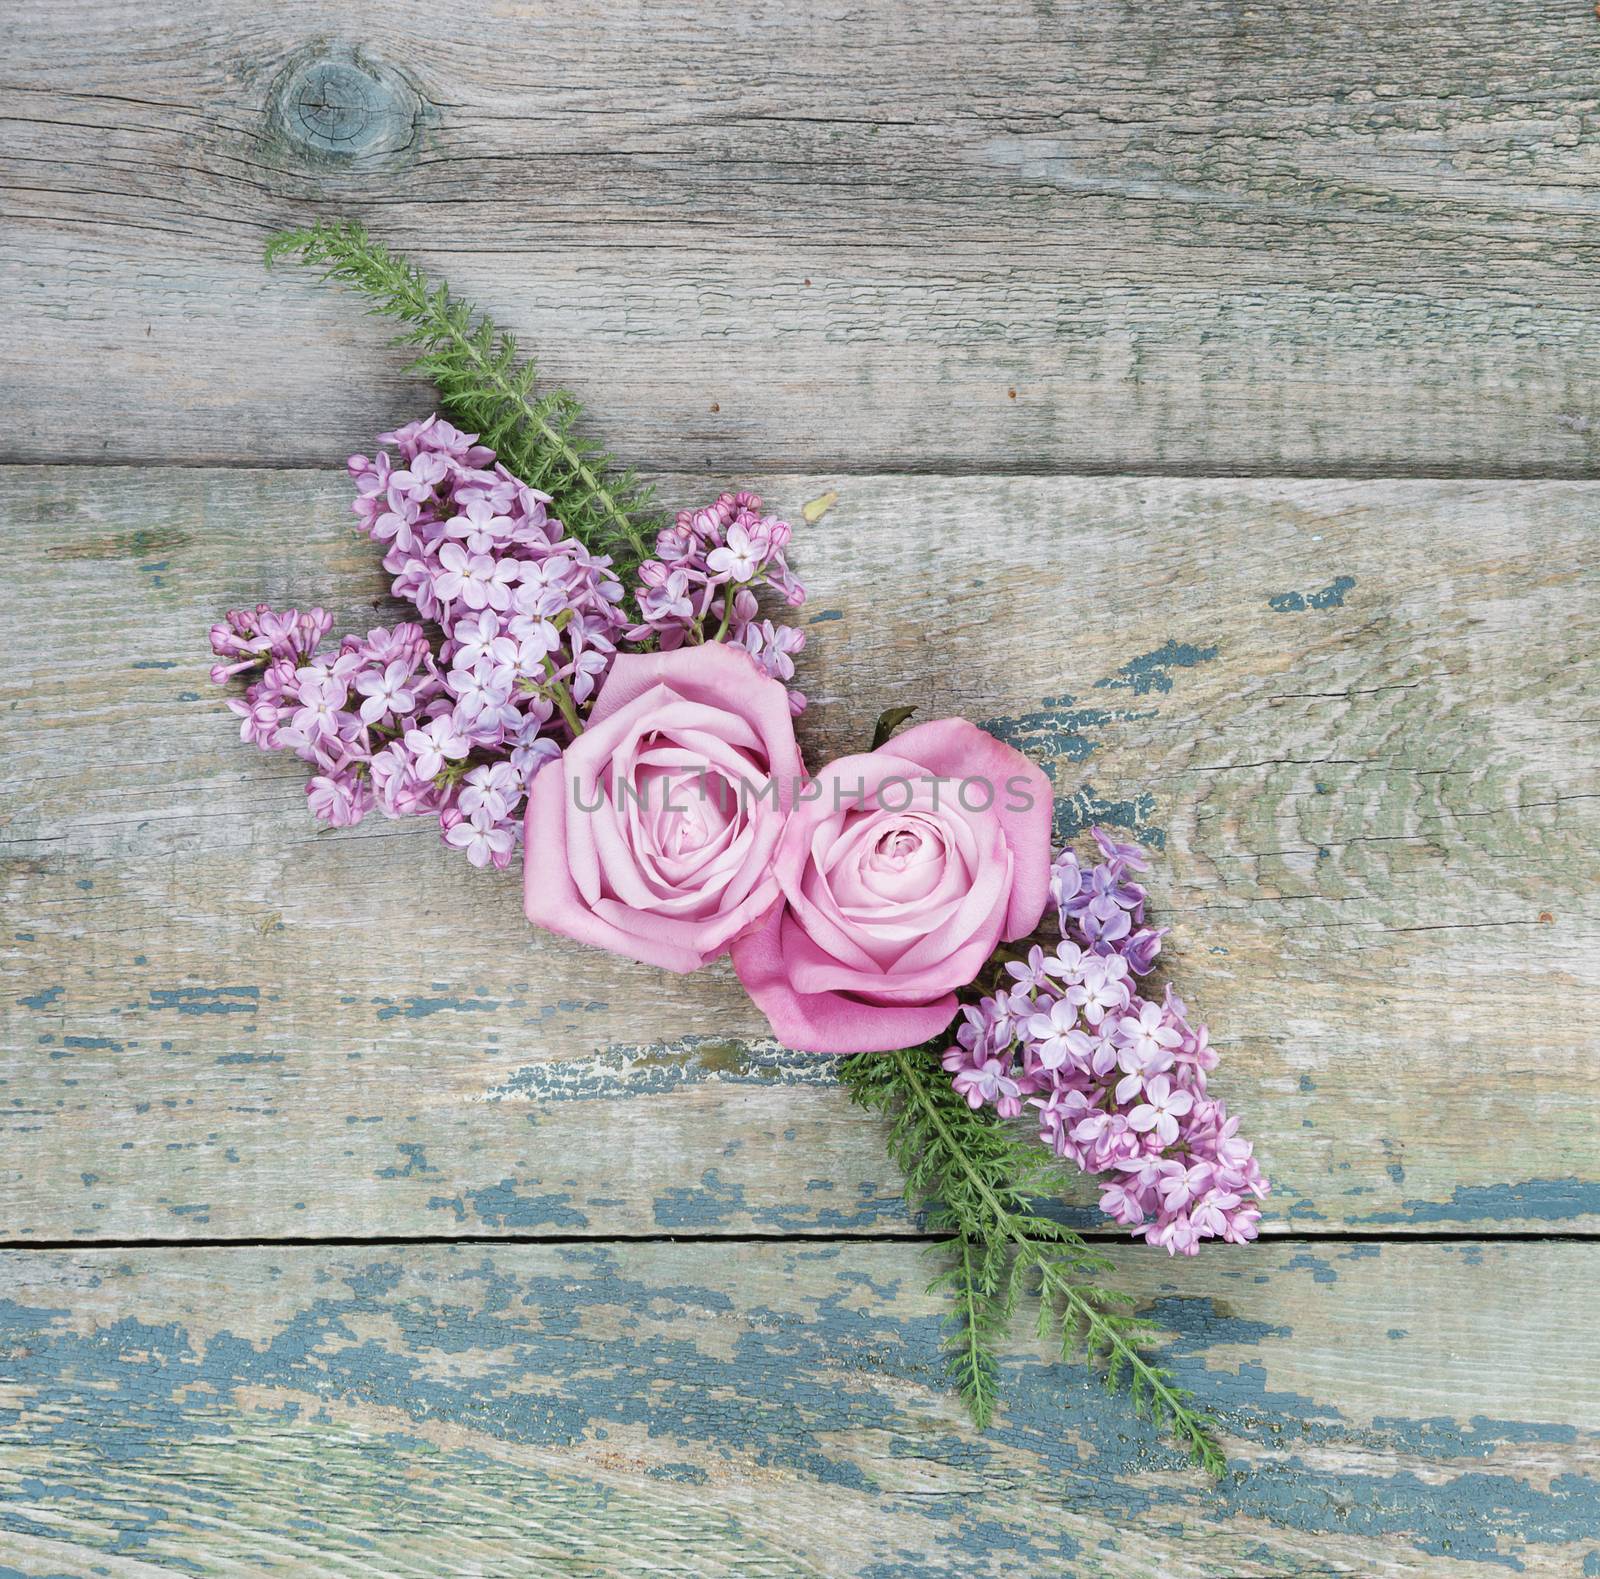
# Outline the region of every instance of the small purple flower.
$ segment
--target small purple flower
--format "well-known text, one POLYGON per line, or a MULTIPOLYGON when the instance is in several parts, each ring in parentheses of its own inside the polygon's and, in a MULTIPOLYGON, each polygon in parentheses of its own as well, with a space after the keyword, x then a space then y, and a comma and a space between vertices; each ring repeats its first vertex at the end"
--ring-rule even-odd
POLYGON ((1148 1209, 1141 1192, 1124 1182, 1112 1182, 1103 1186, 1100 1201, 1102 1211, 1124 1226, 1136 1226, 1144 1223, 1148 1215, 1148 1209))
POLYGON ((744 528, 737 523, 729 526, 722 546, 712 549, 706 556, 706 567, 720 580, 730 580, 742 583, 751 580, 757 572, 761 561, 760 551, 744 528))
POLYGON ((355 680, 355 689, 365 697, 359 709, 361 719, 370 725, 379 722, 391 714, 400 715, 412 712, 416 705, 415 693, 406 687, 412 676, 412 666, 397 658, 380 671, 371 671, 358 675, 355 680))
POLYGON ((1168 929, 1143 927, 1123 938, 1119 950, 1120 954, 1134 973, 1141 976, 1149 973, 1160 950, 1162 938, 1168 929))
POLYGON ((423 779, 432 779, 442 772, 445 760, 460 760, 468 754, 469 743, 457 727, 453 716, 447 715, 432 720, 424 726, 406 731, 404 738, 405 746, 413 756, 416 774, 423 779))
POLYGON ((1077 1007, 1065 998, 1050 1004, 1047 1012, 1032 1016, 1026 1023, 1025 1029, 1035 1056, 1040 1065, 1052 1071, 1060 1069, 1076 1058, 1085 1057, 1090 1049, 1088 1039, 1077 1027, 1077 1007))
POLYGON ((1005 964, 1005 970, 1021 988, 1031 991, 1041 991, 1049 986, 1048 974, 1051 968, 1041 947, 1034 945, 1030 949, 1025 962, 1010 961, 1005 964))
POLYGON ((325 670, 307 667, 297 672, 299 705, 292 716, 291 725, 296 734, 308 743, 315 742, 319 737, 332 736, 339 734, 340 712, 348 695, 346 687, 325 670))
POLYGON ((474 556, 491 554, 508 540, 514 527, 511 518, 497 514, 489 499, 479 496, 468 500, 460 513, 444 523, 445 532, 451 537, 462 541, 467 551, 474 556))
POLYGON ((503 867, 508 864, 516 842, 515 830, 511 827, 494 821, 480 813, 468 819, 453 821, 444 829, 444 840, 453 847, 462 850, 471 864, 480 868, 492 865, 503 867))
POLYGON ((1136 871, 1149 871, 1151 864, 1140 845, 1129 842, 1119 842, 1111 838, 1102 827, 1094 826, 1090 832, 1106 863, 1117 863, 1136 871))
POLYGON ((1136 1015, 1127 1015, 1116 1021, 1115 1034, 1120 1044, 1131 1052, 1141 1065, 1149 1067, 1165 1059, 1161 1067, 1170 1069, 1174 1050, 1180 1046, 1183 1039, 1179 1029, 1168 1023, 1161 1005, 1143 1003, 1136 1015))
POLYGON ((1075 853, 1069 849, 1064 849, 1056 858, 1052 866, 1050 878, 1050 892, 1052 900, 1063 913, 1062 925, 1064 929, 1067 924, 1066 917, 1067 908, 1076 898, 1082 886, 1082 874, 1080 864, 1075 853))
POLYGON ((977 1068, 966 1068, 957 1073, 953 1081, 954 1088, 965 1097, 970 1107, 975 1109, 987 1104, 995 1106, 1002 1117, 1014 1117, 1021 1111, 1020 1086, 1006 1073, 1006 1067, 999 1058, 988 1058, 977 1068))
POLYGON ((459 600, 469 609, 506 609, 510 601, 510 588, 520 572, 514 560, 495 559, 485 553, 472 553, 454 541, 443 544, 439 551, 439 569, 434 578, 434 591, 437 597, 447 603, 459 600))
POLYGON ((1079 985, 1068 989, 1068 996, 1080 1006, 1084 1019, 1092 1026, 1099 1026, 1105 1018, 1127 1006, 1131 996, 1125 962, 1115 955, 1104 957, 1096 956, 1088 959, 1082 964, 1079 985))
POLYGON ((1157 1075, 1145 1084, 1145 1102, 1136 1106, 1128 1116, 1128 1126, 1140 1133, 1154 1132, 1162 1145, 1170 1146, 1176 1142, 1179 1131, 1178 1120, 1189 1112, 1193 1104, 1193 1097, 1186 1090, 1174 1090, 1166 1075, 1157 1075))
POLYGON ((510 698, 511 677, 505 671, 494 671, 453 669, 448 678, 448 685, 457 699, 460 719, 465 722, 473 721, 486 710, 496 709, 510 698))
POLYGON ((1198 1251, 1200 1235, 1187 1215, 1181 1214, 1175 1217, 1164 1217, 1144 1230, 1146 1241, 1165 1249, 1171 1255, 1194 1256, 1198 1251))
POLYGON ((471 818, 482 812, 490 823, 504 822, 521 801, 524 783, 509 762, 498 762, 471 769, 465 776, 457 804, 462 813, 471 818))
POLYGON ((504 630, 499 619, 493 611, 486 609, 456 622, 453 631, 455 647, 452 657, 452 666, 471 670, 483 665, 493 668, 516 664, 518 644, 504 630))
POLYGON ((1187 1167, 1179 1165, 1172 1166, 1163 1175, 1158 1186, 1163 1207, 1171 1213, 1189 1209, 1193 1202, 1210 1190, 1215 1178, 1215 1171, 1209 1162, 1199 1161, 1187 1167))
POLYGON ((1069 985, 1081 985, 1084 973, 1092 958, 1071 939, 1063 939, 1058 944, 1052 956, 1043 962, 1043 970, 1050 976, 1069 985))
POLYGON ((309 782, 306 789, 309 808, 316 818, 334 827, 348 827, 358 824, 371 804, 370 793, 362 785, 347 778, 330 775, 318 775, 309 782))

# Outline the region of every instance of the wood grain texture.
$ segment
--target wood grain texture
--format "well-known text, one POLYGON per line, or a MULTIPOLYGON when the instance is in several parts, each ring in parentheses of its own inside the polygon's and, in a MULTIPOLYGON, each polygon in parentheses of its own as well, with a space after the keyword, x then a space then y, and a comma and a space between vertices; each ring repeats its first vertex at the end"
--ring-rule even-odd
POLYGON ((804 6, 737 0, 702 5, 469 0, 441 11, 390 0, 221 0, 177 9, 23 0, 8 7, 0 170, 0 413, 5 457, 322 463, 423 401, 346 298, 296 275, 267 279, 258 258, 268 232, 315 215, 360 217, 499 315, 589 402, 598 430, 630 457, 659 466, 1336 473, 1592 474, 1600 457, 1593 302, 1600 280, 1596 150, 1600 32, 1590 5, 1539 0, 1360 0, 1334 7, 1196 0, 1181 12, 1108 0, 804 6))
POLYGON ((758 1579, 1279 1579, 1291 1575, 1478 1579, 1503 1572, 1567 1579, 1592 1570, 1600 1550, 1600 1339, 1570 1292, 1600 1280, 1600 1246, 1266 1246, 1174 1266, 1159 1256, 1120 1251, 1125 1283, 1170 1336, 1167 1357, 1217 1410, 1235 1473, 1215 1488, 1083 1372, 1032 1340, 1012 1344, 1003 1363, 1006 1406, 990 1433, 975 1434, 939 1376, 939 1303, 922 1292, 929 1268, 915 1246, 812 1243, 808 1246, 389 1247, 9 1253, 0 1258, 0 1565, 23 1576, 289 1573, 416 1579, 658 1574, 758 1579))
MULTIPOLYGON (((1593 1228, 1600 1220, 1600 1096, 1591 1073, 1600 1007, 1600 804, 1594 710, 1600 648, 1600 493, 1592 485, 853 478, 812 475, 760 483, 788 515, 832 483, 840 501, 797 545, 810 591, 804 741, 813 761, 860 744, 881 708, 902 703, 983 721, 1051 766, 1064 833, 1100 816, 1161 844, 1153 907, 1171 925, 1169 977, 1212 1027, 1226 1057, 1216 1087, 1243 1115, 1277 1184, 1266 1231, 1593 1228)), ((370 546, 347 528, 348 484, 337 474, 14 469, 0 476, 9 562, 0 625, 22 633, 0 675, 6 976, 0 1174, 13 1239, 909 1231, 875 1121, 851 1108, 819 1060, 780 1054, 726 968, 672 978, 527 930, 514 876, 476 874, 425 826, 374 821, 348 835, 317 835, 304 809, 300 764, 245 748, 205 675, 204 627, 231 603, 323 601, 354 629, 385 618, 384 581, 370 546)), ((666 477, 667 500, 695 500, 705 483, 666 477)))

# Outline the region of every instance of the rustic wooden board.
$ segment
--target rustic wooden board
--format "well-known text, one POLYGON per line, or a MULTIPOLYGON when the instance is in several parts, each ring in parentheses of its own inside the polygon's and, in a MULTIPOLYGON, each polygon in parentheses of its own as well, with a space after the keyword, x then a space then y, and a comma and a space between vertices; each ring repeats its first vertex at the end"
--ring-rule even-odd
MULTIPOLYGON (((1099 814, 1161 843, 1154 906, 1173 925, 1171 974, 1226 1050, 1217 1086, 1243 1114, 1278 1185, 1266 1231, 1593 1228, 1600 1219, 1600 1092, 1590 1077, 1600 1008, 1600 801, 1593 710, 1600 659, 1599 493, 1593 485, 854 478, 817 475, 760 482, 788 514, 835 481, 840 499, 796 551, 810 588, 806 747, 815 760, 863 741, 880 709, 899 702, 980 719, 1052 765, 1068 830, 1099 814)), ((679 979, 595 955, 524 927, 515 877, 474 873, 424 826, 373 822, 349 835, 317 835, 304 810, 300 764, 245 748, 206 677, 205 625, 229 603, 322 600, 358 629, 382 618, 384 583, 370 546, 346 528, 347 486, 336 473, 12 470, 0 475, 8 559, 0 622, 16 640, 0 678, 6 975, 0 1169, 10 1239, 909 1231, 875 1121, 850 1108, 821 1060, 779 1054, 726 968, 679 979)), ((669 476, 664 497, 692 501, 704 485, 669 476)))
POLYGON ((1278 1579, 1288 1575, 1576 1577, 1600 1565, 1600 1337, 1571 1294, 1600 1280, 1600 1246, 1268 1246, 1174 1266, 1158 1255, 1120 1252, 1128 1283, 1172 1337, 1168 1353, 1183 1378, 1216 1406, 1236 1472, 1215 1488, 1088 1377, 1031 1339, 1012 1346, 1002 1368, 1007 1405, 989 1434, 974 1433, 939 1375, 939 1305, 922 1291, 929 1270, 916 1245, 456 1246, 6 1253, 0 1260, 0 1574, 411 1576, 680 1575, 778 1578, 1278 1579))
POLYGON ((259 247, 269 231, 314 215, 359 215, 494 310, 589 400, 600 432, 631 456, 654 465, 1368 473, 1592 474, 1600 457, 1593 303, 1600 280, 1594 149, 1600 31, 1590 5, 1539 0, 1364 0, 1321 6, 1194 0, 1179 12, 1112 1, 791 6, 768 0, 593 5, 581 0, 479 0, 434 10, 394 0, 133 8, 118 0, 8 6, 0 238, 0 429, 7 458, 301 462, 359 444, 420 398, 336 292, 260 272, 259 247))

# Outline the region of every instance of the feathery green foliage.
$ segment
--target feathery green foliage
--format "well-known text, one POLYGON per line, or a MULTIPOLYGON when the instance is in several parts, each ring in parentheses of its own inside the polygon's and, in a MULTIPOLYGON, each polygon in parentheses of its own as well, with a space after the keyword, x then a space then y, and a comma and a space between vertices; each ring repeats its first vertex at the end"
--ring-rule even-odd
POLYGON ((1039 1335, 1059 1337, 1064 1359, 1079 1354, 1100 1367, 1109 1390, 1127 1389, 1137 1410, 1169 1428, 1195 1461, 1217 1477, 1227 1468, 1212 1422, 1193 1407, 1191 1395, 1143 1352, 1158 1337, 1154 1324, 1130 1314, 1131 1298, 1096 1282, 1112 1265, 1079 1235, 1034 1211, 1033 1201, 1054 1191, 1056 1162, 1037 1142, 1010 1129, 989 1110, 973 1111, 946 1078, 929 1049, 855 1055, 840 1063, 841 1078, 857 1103, 889 1118, 889 1153, 905 1175, 907 1201, 924 1207, 929 1228, 949 1236, 950 1262, 930 1286, 951 1293, 955 1307, 947 1322, 947 1368, 981 1428, 992 1418, 997 1384, 996 1351, 1024 1290, 1040 1298, 1039 1335))
POLYGON ((408 369, 428 377, 438 389, 443 412, 457 427, 476 432, 515 476, 553 497, 552 509, 573 536, 594 552, 613 555, 618 575, 626 584, 634 567, 645 558, 659 522, 651 517, 649 492, 630 471, 620 470, 596 444, 575 435, 582 408, 569 392, 557 388, 537 393, 534 359, 520 357, 515 339, 440 285, 435 287, 418 267, 372 240, 359 224, 320 224, 275 235, 265 247, 266 264, 290 254, 364 294, 373 313, 395 319, 404 327, 393 343, 420 351, 408 369))

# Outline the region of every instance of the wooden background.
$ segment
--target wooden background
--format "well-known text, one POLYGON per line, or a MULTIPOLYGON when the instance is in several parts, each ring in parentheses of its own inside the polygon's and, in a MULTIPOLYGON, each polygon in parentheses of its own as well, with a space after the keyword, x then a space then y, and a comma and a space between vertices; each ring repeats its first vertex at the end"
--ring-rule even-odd
MULTIPOLYGON (((1600 22, 1581 0, 1304 5, 976 0, 964 7, 470 0, 462 5, 12 2, 0 82, 0 631, 0 1016, 0 1579, 163 1574, 917 1576, 1599 1575, 1600 995, 1600 22), (1088 1378, 1019 1332, 996 1428, 977 1435, 941 1378, 926 1236, 904 1209, 877 1130, 815 1060, 775 1048, 726 968, 675 979, 528 933, 512 876, 474 873, 421 825, 315 833, 295 762, 246 750, 206 678, 205 626, 232 603, 321 601, 358 629, 388 608, 372 549, 350 532, 341 457, 429 404, 349 295, 258 261, 267 234, 315 215, 358 217, 511 325, 674 506, 747 481, 790 516, 830 489, 839 500, 796 544, 809 602, 807 749, 845 750, 893 703, 974 717, 1051 765, 1065 833, 1104 819, 1158 846, 1153 904, 1173 930, 1168 971, 1225 1052, 1215 1085, 1244 1116, 1276 1185, 1261 1246, 1178 1264, 1110 1234, 1121 1278, 1169 1334, 1168 1359, 1220 1416, 1236 1473, 1213 1488, 1088 1378)), ((1084 1185, 1064 1180, 1062 1211, 1101 1232, 1084 1185)))

